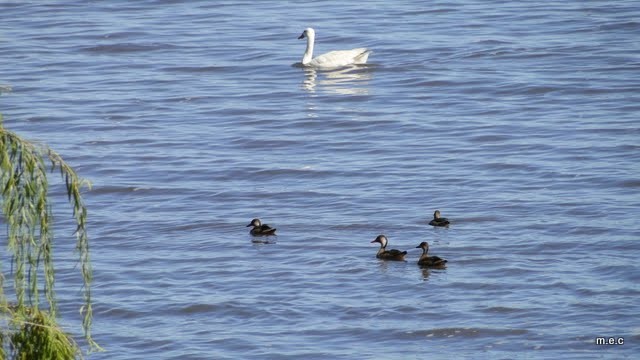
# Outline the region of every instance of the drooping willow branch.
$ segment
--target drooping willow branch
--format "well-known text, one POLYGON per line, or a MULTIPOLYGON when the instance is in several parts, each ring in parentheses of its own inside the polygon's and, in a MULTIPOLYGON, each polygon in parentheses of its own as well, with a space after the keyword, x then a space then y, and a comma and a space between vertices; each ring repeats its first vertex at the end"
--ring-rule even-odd
MULTIPOLYGON (((84 305, 80 308, 84 316, 83 327, 87 341, 92 348, 100 349, 91 337, 92 308, 91 303, 91 292, 92 272, 89 253, 89 243, 86 228, 87 211, 81 195, 81 188, 91 186, 87 181, 79 178, 75 171, 56 153, 46 146, 34 144, 3 128, 0 121, 0 188, 3 216, 7 223, 8 248, 12 256, 12 266, 16 299, 14 309, 33 308, 38 309, 41 303, 40 296, 40 285, 44 285, 44 293, 50 314, 54 319, 56 314, 56 304, 54 286, 55 279, 52 255, 52 222, 51 207, 48 200, 48 187, 47 172, 58 170, 65 183, 68 200, 72 207, 76 225, 76 245, 83 282, 84 305)), ((7 304, 2 285, 3 278, 0 276, 0 302, 7 304)))

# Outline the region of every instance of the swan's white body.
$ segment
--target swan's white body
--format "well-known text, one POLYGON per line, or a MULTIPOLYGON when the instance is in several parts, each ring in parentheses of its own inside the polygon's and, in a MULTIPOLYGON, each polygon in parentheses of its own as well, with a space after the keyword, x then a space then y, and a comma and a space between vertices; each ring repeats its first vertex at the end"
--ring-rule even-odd
POLYGON ((315 40, 315 31, 311 28, 306 28, 298 39, 307 38, 307 47, 302 59, 302 64, 305 66, 321 68, 334 68, 357 64, 365 64, 367 61, 369 56, 372 51, 366 48, 359 48, 348 50, 344 50, 332 51, 313 58, 313 52, 315 40))

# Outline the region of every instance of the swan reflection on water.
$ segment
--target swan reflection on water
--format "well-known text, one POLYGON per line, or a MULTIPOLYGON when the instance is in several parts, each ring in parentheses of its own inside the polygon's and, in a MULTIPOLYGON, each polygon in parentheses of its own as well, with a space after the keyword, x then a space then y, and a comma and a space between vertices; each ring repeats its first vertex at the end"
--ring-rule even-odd
POLYGON ((302 67, 305 74, 305 78, 302 83, 302 87, 309 92, 321 91, 343 95, 369 95, 369 82, 372 78, 372 67, 369 65, 355 65, 334 69, 318 69, 311 67, 305 67, 300 64, 296 64, 296 66, 302 67))

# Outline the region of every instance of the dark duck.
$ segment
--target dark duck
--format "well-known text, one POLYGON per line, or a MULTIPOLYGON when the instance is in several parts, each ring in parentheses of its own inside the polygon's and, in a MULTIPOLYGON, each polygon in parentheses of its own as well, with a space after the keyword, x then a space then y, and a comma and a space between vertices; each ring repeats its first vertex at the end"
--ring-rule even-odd
POLYGON ((273 228, 267 224, 262 224, 262 223, 259 218, 255 218, 246 226, 248 227, 252 227, 251 231, 250 229, 250 234, 254 236, 264 236, 275 235, 276 228, 273 228))
POLYGON ((394 249, 387 250, 386 247, 388 243, 388 238, 384 235, 379 235, 370 243, 380 243, 380 248, 376 256, 378 259, 387 260, 404 261, 404 257, 407 253, 407 251, 401 251, 394 249))
POLYGON ((448 227, 450 223, 450 222, 447 218, 441 217, 440 211, 436 209, 433 216, 433 220, 430 221, 429 224, 430 225, 438 227, 448 227))
POLYGON ((419 260, 418 261, 418 265, 422 267, 441 268, 445 268, 448 261, 437 256, 428 256, 429 246, 427 242, 422 242, 415 248, 422 248, 423 252, 419 260))

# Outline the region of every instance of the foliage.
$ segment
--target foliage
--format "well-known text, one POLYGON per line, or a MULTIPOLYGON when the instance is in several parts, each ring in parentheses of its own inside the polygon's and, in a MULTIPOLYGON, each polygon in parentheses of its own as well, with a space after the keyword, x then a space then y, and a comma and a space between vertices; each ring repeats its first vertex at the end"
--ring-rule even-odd
MULTIPOLYGON (((90 331, 92 318, 91 296, 90 285, 92 280, 86 224, 87 212, 81 196, 81 188, 90 186, 88 182, 78 177, 74 170, 56 153, 44 145, 36 145, 3 128, 0 116, 0 189, 3 215, 7 225, 7 248, 10 253, 15 301, 8 302, 4 290, 4 277, 0 275, 0 314, 11 320, 5 320, 16 332, 9 336, 14 356, 27 359, 46 358, 43 354, 51 349, 68 349, 58 353, 59 358, 74 358, 78 348, 57 326, 55 321, 57 313, 54 285, 55 280, 52 253, 53 238, 52 231, 52 216, 48 196, 47 168, 58 170, 66 185, 66 190, 76 224, 76 245, 83 282, 84 306, 80 309, 84 316, 83 327, 86 339, 91 349, 100 350, 99 346, 92 340, 90 331), (45 300, 40 296, 43 291, 45 300)), ((7 334, 3 333, 0 337, 6 346, 7 334)), ((5 357, 0 352, 0 359, 5 357)))
POLYGON ((24 360, 35 359, 46 360, 72 360, 81 355, 78 347, 71 337, 62 331, 57 325, 54 317, 48 312, 39 310, 29 311, 19 314, 15 314, 12 321, 13 327, 13 332, 10 337, 12 358, 24 360))

